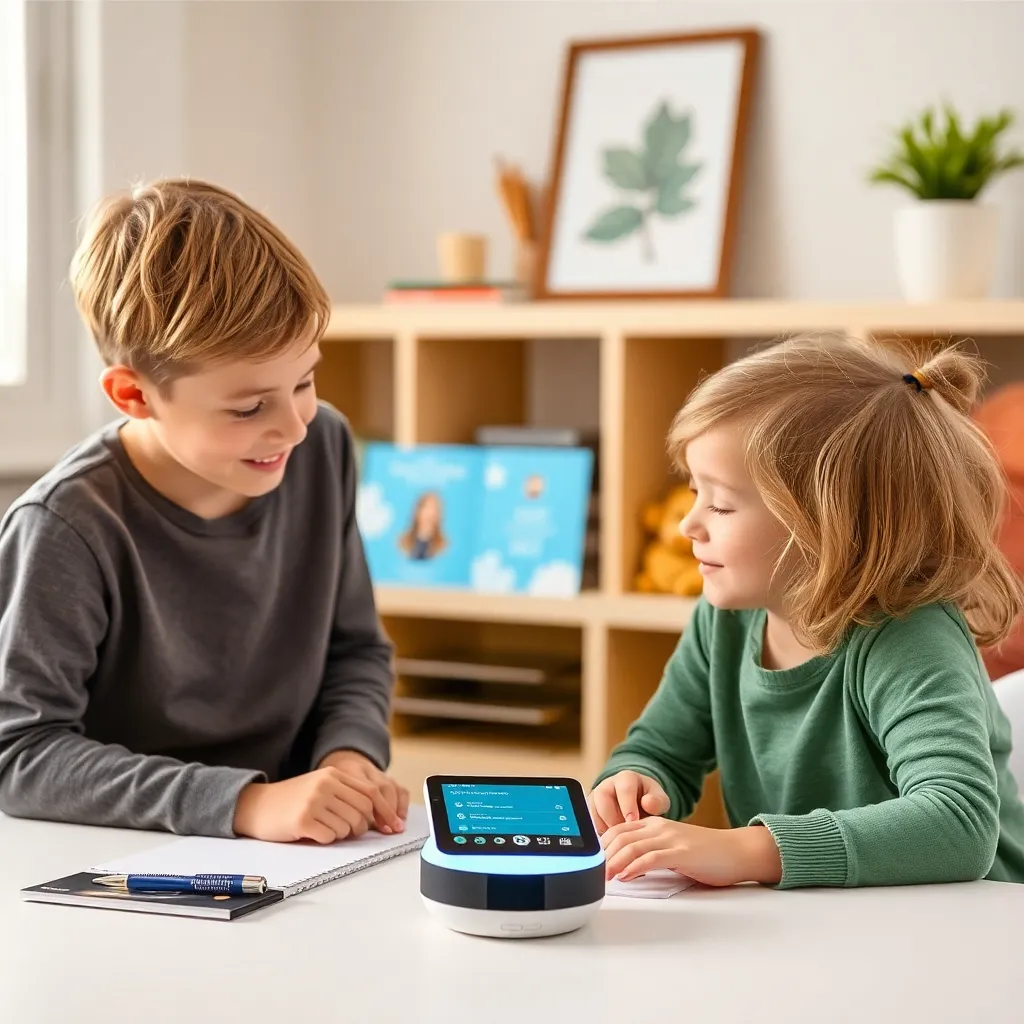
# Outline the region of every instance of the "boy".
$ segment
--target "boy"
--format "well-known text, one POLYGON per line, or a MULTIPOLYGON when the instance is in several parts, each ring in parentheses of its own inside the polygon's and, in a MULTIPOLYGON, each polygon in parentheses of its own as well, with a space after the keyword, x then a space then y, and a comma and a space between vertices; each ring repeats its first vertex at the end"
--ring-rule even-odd
POLYGON ((101 387, 123 417, 84 441, 12 506, 0 524, 0 809, 11 815, 216 836, 328 842, 376 829, 401 831, 409 794, 388 777, 392 646, 380 629, 355 517, 354 445, 345 419, 315 398, 313 375, 329 313, 328 297, 304 257, 265 217, 219 187, 196 181, 165 180, 107 201, 95 212, 71 265, 76 301, 106 364, 101 387))

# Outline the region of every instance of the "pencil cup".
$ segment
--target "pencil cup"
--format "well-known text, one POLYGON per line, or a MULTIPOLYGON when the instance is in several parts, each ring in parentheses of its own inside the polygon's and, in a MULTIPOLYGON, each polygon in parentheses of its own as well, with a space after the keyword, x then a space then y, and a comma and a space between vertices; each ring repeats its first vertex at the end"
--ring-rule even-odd
POLYGON ((445 233, 438 236, 437 243, 437 253, 441 278, 449 283, 480 283, 486 278, 487 240, 485 236, 460 233, 445 233))
POLYGON ((514 262, 514 277, 517 282, 528 294, 532 294, 535 288, 537 268, 537 246, 533 241, 524 239, 515 241, 514 262))

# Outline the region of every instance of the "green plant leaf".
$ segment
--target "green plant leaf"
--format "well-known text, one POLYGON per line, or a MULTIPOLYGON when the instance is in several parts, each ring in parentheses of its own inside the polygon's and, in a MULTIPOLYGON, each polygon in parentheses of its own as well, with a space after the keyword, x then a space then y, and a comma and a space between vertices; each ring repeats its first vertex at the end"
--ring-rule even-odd
POLYGON ((678 192, 661 190, 658 196, 656 207, 657 211, 663 215, 669 217, 677 216, 690 210, 697 206, 697 201, 678 192))
POLYGON ((943 107, 940 122, 931 108, 925 110, 916 121, 902 127, 897 133, 893 150, 888 160, 873 169, 868 178, 870 182, 894 184, 906 189, 921 199, 973 200, 1000 174, 1024 166, 1024 155, 1017 151, 999 153, 999 137, 1014 121, 1013 111, 1005 109, 992 116, 980 117, 970 130, 966 129, 954 108, 946 102, 943 107))
POLYGON ((627 205, 620 205, 609 209, 602 213, 586 231, 584 237, 594 241, 605 242, 614 241, 627 236, 640 227, 643 221, 643 214, 638 208, 627 205))
POLYGON ((673 117, 666 102, 662 100, 657 110, 647 124, 644 131, 645 149, 644 160, 650 180, 654 184, 659 184, 677 163, 679 155, 689 140, 691 131, 690 115, 685 114, 678 118, 673 117))
POLYGON ((1024 154, 1015 151, 1008 154, 996 163, 995 168, 996 171, 1004 171, 1013 169, 1024 166, 1024 154))
POLYGON ((683 190, 701 168, 700 164, 678 165, 669 172, 660 185, 656 205, 657 211, 666 216, 675 216, 688 211, 697 205, 697 201, 683 194, 683 190))
POLYGON ((661 190, 671 189, 682 190, 697 175, 702 168, 702 163, 676 165, 664 177, 661 182, 661 190))
POLYGON ((604 173, 615 185, 623 189, 634 191, 645 191, 650 185, 642 156, 626 148, 609 148, 604 151, 604 173))
POLYGON ((918 193, 918 188, 917 184, 904 174, 897 169, 879 168, 872 172, 868 180, 874 183, 889 183, 898 185, 916 194, 918 193))

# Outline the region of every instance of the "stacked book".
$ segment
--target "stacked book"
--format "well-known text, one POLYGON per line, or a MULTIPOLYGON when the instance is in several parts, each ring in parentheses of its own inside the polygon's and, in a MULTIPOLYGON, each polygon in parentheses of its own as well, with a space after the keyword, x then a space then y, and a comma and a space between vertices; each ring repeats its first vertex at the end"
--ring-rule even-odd
POLYGON ((390 304, 471 303, 496 304, 526 301, 528 294, 523 285, 517 282, 483 281, 476 283, 456 283, 427 280, 397 280, 389 283, 383 295, 383 302, 390 304))
POLYGON ((599 434, 597 430, 574 427, 544 427, 529 425, 496 425, 479 427, 474 434, 475 443, 482 446, 521 446, 541 448, 587 448, 592 453, 592 469, 587 507, 581 580, 581 589, 596 589, 599 584, 599 513, 600 467, 599 434))

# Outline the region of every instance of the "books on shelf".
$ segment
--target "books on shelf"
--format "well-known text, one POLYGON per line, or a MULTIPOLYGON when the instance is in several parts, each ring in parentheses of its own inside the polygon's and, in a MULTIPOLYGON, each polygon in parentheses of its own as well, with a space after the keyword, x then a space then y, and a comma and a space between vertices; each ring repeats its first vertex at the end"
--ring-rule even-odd
POLYGON ((588 448, 593 454, 590 498, 588 507, 581 586, 585 589, 596 589, 599 585, 600 436, 598 429, 567 426, 508 425, 482 425, 474 431, 474 443, 484 446, 521 446, 567 448, 588 448))
POLYGON ((425 445, 406 447, 372 442, 366 446, 357 497, 357 518, 373 583, 470 589, 477 592, 558 597, 575 596, 581 587, 593 457, 591 449, 454 445, 425 445))
POLYGON ((527 301, 528 291, 519 282, 483 281, 477 283, 455 284, 441 281, 421 280, 399 280, 390 282, 383 294, 383 302, 387 304, 475 303, 494 304, 527 301))

